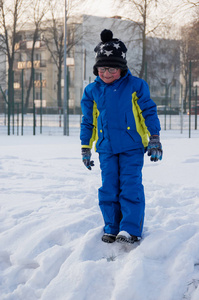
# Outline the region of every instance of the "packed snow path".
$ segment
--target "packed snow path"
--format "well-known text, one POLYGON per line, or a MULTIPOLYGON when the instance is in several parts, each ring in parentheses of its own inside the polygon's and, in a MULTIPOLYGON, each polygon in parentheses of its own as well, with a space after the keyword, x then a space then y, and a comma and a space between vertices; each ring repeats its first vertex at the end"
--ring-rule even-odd
POLYGON ((108 245, 100 241, 103 230, 103 221, 98 206, 97 191, 101 184, 99 164, 97 154, 92 154, 96 165, 90 173, 81 162, 79 137, 49 137, 45 136, 27 137, 1 136, 0 155, 0 300, 7 300, 95 300, 199 300, 199 294, 199 135, 190 139, 177 133, 169 131, 162 133, 162 140, 164 151, 163 161, 153 164, 146 155, 143 176, 146 198, 146 213, 143 238, 139 245, 124 246, 116 243, 108 245))

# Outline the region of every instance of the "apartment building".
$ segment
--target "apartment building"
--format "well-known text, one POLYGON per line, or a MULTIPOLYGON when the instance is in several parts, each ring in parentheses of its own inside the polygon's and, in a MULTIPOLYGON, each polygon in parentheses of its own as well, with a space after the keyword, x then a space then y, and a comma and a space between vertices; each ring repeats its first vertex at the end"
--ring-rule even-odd
POLYGON ((34 43, 34 56, 32 61, 32 52, 33 44, 32 35, 33 31, 30 29, 26 29, 18 33, 18 41, 15 45, 15 49, 14 78, 15 102, 21 102, 22 85, 23 87, 24 104, 28 107, 33 107, 33 96, 34 98, 36 107, 40 106, 40 102, 41 94, 42 92, 42 106, 44 107, 48 106, 51 107, 55 106, 56 92, 56 88, 55 67, 50 54, 42 37, 34 43), (27 99, 27 95, 29 88, 31 75, 32 63, 34 68, 34 97, 33 94, 33 88, 31 88, 29 99, 27 99))
MULTIPOLYGON (((103 29, 111 29, 115 38, 121 39, 127 47, 127 56, 128 66, 133 75, 138 76, 141 63, 142 37, 140 29, 134 22, 124 20, 117 16, 110 18, 106 18, 84 15, 69 18, 67 24, 67 38, 68 42, 67 61, 68 70, 67 75, 68 91, 67 95, 69 108, 70 113, 77 113, 81 112, 80 103, 84 87, 95 79, 93 72, 93 66, 95 62, 95 57, 94 48, 100 41, 100 34, 103 29)), ((31 109, 33 106, 33 97, 35 102, 36 108, 40 107, 42 98, 42 106, 47 108, 52 111, 56 111, 63 105, 64 79, 63 65, 60 74, 52 56, 52 50, 56 50, 53 42, 47 45, 46 41, 50 38, 49 25, 45 22, 43 31, 38 37, 34 45, 34 52, 33 63, 31 58, 33 43, 32 39, 33 33, 33 29, 29 26, 18 33, 18 39, 15 45, 16 53, 14 67, 14 77, 15 103, 21 101, 23 87, 24 104, 31 109), (27 96, 30 82, 32 63, 34 67, 34 95, 32 87, 28 99, 27 96), (58 99, 58 80, 61 73, 61 99, 58 99)), ((168 40, 162 40, 160 44, 160 39, 149 38, 147 41, 147 74, 146 78, 151 90, 151 97, 159 104, 167 104, 165 98, 165 93, 166 85, 173 106, 179 106, 179 100, 180 88, 179 79, 179 69, 180 63, 178 55, 176 51, 177 47, 172 47, 176 50, 167 51, 176 42, 168 40)), ((59 20, 60 24, 60 30, 63 30, 63 20, 59 20)))
MULTIPOLYGON (((111 18, 104 18, 85 15, 69 18, 67 26, 67 36, 70 49, 67 53, 67 62, 68 70, 67 74, 68 90, 68 102, 70 111, 75 113, 80 111, 80 102, 83 90, 86 84, 94 80, 95 77, 92 70, 95 61, 94 52, 94 48, 100 41, 100 33, 104 28, 108 28, 112 30, 115 38, 121 38, 126 44, 128 49, 127 58, 130 66, 136 66, 139 60, 140 46, 137 42, 135 47, 135 40, 140 40, 140 33, 133 22, 124 21, 117 17, 111 18)), ((49 48, 46 43, 49 36, 47 25, 45 32, 40 35, 34 45, 34 56, 32 62, 33 34, 33 29, 27 25, 27 28, 19 32, 17 38, 18 40, 15 46, 14 81, 15 103, 20 102, 22 95, 22 85, 23 87, 24 104, 30 108, 33 106, 33 96, 36 107, 40 105, 41 92, 42 94, 42 106, 55 109, 59 107, 58 103, 63 103, 63 85, 64 81, 63 76, 63 65, 62 70, 61 86, 62 102, 57 99, 57 89, 58 71, 49 48), (30 82, 32 63, 34 68, 34 96, 32 87, 29 98, 27 98, 30 82), (45 33, 45 39, 43 38, 45 33)), ((51 44, 52 49, 55 46, 51 44)))

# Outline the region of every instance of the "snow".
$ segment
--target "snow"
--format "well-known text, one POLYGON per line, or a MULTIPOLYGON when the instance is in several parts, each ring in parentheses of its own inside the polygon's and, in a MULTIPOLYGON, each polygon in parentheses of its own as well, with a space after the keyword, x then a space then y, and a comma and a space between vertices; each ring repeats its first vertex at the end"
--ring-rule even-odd
POLYGON ((187 131, 182 134, 178 131, 168 130, 160 133, 164 151, 163 161, 153 164, 146 155, 143 173, 146 198, 146 211, 143 238, 139 244, 125 246, 118 243, 106 244, 101 241, 103 230, 103 221, 98 205, 97 195, 101 182, 98 155, 94 153, 95 166, 92 171, 88 171, 81 162, 79 134, 71 136, 1 136, 0 155, 0 293, 0 300, 52 300, 121 300, 199 300, 199 151, 199 132, 194 130, 189 140, 187 131))

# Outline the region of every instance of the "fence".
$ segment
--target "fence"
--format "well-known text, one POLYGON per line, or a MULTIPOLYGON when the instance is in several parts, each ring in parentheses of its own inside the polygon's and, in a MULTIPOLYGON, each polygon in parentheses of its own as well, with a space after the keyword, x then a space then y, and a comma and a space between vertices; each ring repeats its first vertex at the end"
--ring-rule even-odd
MULTIPOLYGON (((59 109, 46 109, 41 112, 39 109, 35 109, 35 114, 31 112, 22 115, 18 106, 16 104, 15 108, 10 117, 10 135, 63 135, 64 133, 64 117, 62 111, 59 109)), ((183 115, 179 114, 175 115, 168 115, 160 114, 159 117, 161 124, 162 130, 178 130, 179 132, 188 131, 190 136, 192 131, 198 131, 198 121, 199 115, 183 115)), ((81 115, 75 115, 69 114, 69 135, 74 135, 79 134, 80 128, 81 119, 81 115)), ((8 135, 8 115, 6 106, 0 108, 0 135, 8 135)))
MULTIPOLYGON (((63 111, 58 108, 46 108, 41 111, 40 108, 36 108, 33 112, 22 113, 19 105, 15 104, 15 108, 13 108, 9 118, 8 113, 8 109, 6 105, 4 107, 0 107, 0 135, 9 135, 17 135, 63 135, 64 131, 64 118, 63 111)), ((69 124, 70 134, 74 134, 79 133, 81 119, 81 115, 69 115, 69 124)))

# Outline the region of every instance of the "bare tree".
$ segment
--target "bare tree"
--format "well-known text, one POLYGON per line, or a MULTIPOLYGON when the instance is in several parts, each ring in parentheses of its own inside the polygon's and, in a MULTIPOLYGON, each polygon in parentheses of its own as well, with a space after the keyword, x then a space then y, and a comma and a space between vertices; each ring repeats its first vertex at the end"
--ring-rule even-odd
MULTIPOLYGON (((0 41, 0 51, 6 54, 8 65, 8 104, 9 112, 13 101, 13 80, 14 82, 13 75, 13 69, 15 53, 15 45, 17 41, 17 34, 19 27, 23 25, 22 18, 26 9, 26 5, 27 3, 23 0, 13 0, 12 3, 5 0, 0 0, 0 30, 2 33, 2 37, 0 41)), ((8 130, 8 134, 10 134, 10 118, 8 121, 9 123, 8 130)))
MULTIPOLYGON (((147 60, 148 72, 149 81, 153 95, 153 99, 155 100, 157 104, 162 104, 169 105, 169 97, 171 101, 171 89, 175 91, 176 99, 172 99, 174 106, 177 106, 177 98, 179 97, 180 75, 180 53, 179 49, 180 41, 160 38, 147 38, 147 47, 146 56, 147 60), (159 86, 158 90, 153 91, 153 86, 159 86)), ((170 105, 172 104, 170 101, 170 105)))
POLYGON ((29 105, 30 92, 31 92, 33 80, 34 63, 34 59, 35 47, 36 41, 40 39, 40 34, 42 30, 41 27, 42 22, 44 18, 48 12, 50 3, 50 1, 45 1, 44 5, 41 0, 33 0, 35 1, 31 1, 30 8, 33 13, 32 14, 33 18, 32 23, 33 23, 32 40, 32 47, 30 55, 31 66, 31 70, 28 88, 27 91, 25 102, 25 109, 27 109, 29 105))
POLYGON ((5 0, 1 0, 0 3, 0 29, 3 33, 1 37, 0 51, 6 54, 8 63, 8 103, 12 103, 13 95, 13 68, 15 52, 15 46, 17 34, 17 24, 19 20, 19 14, 22 4, 23 0, 15 0, 13 4, 13 6, 8 7, 5 0))
MULTIPOLYGON (((51 4, 50 10, 51 12, 51 20, 48 20, 44 26, 46 27, 45 31, 44 40, 46 45, 57 68, 57 103, 58 107, 62 107, 62 88, 61 84, 63 67, 64 57, 64 21, 63 17, 58 16, 57 11, 57 4, 53 5, 51 4)), ((67 56, 69 56, 74 46, 82 39, 79 35, 77 39, 76 34, 79 25, 72 22, 67 22, 67 56)), ((69 11, 68 12, 67 20, 70 20, 69 11)))
POLYGON ((197 81, 198 81, 199 75, 198 69, 199 61, 199 55, 198 51, 199 45, 199 23, 198 19, 199 15, 199 10, 198 12, 195 17, 195 18, 191 23, 187 25, 182 28, 181 50, 181 70, 184 80, 185 84, 184 91, 184 109, 186 113, 186 107, 187 99, 189 84, 189 64, 191 60, 192 64, 192 78, 193 78, 197 81))
POLYGON ((62 68, 64 56, 64 28, 63 19, 57 19, 55 16, 55 12, 53 8, 51 6, 51 19, 46 26, 44 38, 43 38, 46 45, 57 68, 57 103, 58 107, 62 107, 62 90, 61 86, 62 72, 62 68))
POLYGON ((131 17, 125 19, 127 19, 133 21, 139 28, 140 29, 142 38, 141 37, 142 51, 140 69, 138 76, 143 79, 144 74, 146 59, 146 37, 151 34, 155 32, 163 23, 163 18, 158 18, 160 19, 156 22, 149 22, 150 20, 151 10, 155 10, 158 6, 159 0, 123 0, 121 4, 127 5, 125 4, 131 5, 132 11, 133 12, 131 17))
POLYGON ((180 46, 181 56, 181 73, 183 77, 184 81, 184 97, 183 99, 184 113, 186 113, 186 105, 187 101, 188 89, 189 67, 188 42, 188 37, 186 28, 183 28, 182 31, 181 48, 180 46))
POLYGON ((190 0, 183 0, 185 4, 191 5, 193 7, 199 6, 199 1, 195 0, 196 1, 190 0))

